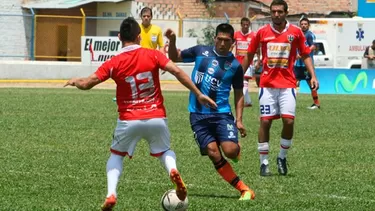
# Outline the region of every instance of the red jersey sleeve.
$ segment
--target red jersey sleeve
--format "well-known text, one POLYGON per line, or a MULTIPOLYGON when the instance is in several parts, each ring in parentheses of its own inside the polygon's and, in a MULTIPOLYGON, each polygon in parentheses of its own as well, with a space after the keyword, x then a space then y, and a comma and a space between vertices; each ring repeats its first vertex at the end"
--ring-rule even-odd
POLYGON ((260 41, 260 37, 261 31, 259 31, 254 34, 256 35, 253 35, 247 51, 249 52, 247 53, 254 53, 254 55, 257 51, 259 46, 260 41))
POLYGON ((114 67, 113 63, 114 63, 112 59, 105 61, 100 67, 99 67, 95 73, 97 77, 98 77, 101 82, 105 81, 111 77, 114 67))
POLYGON ((299 54, 302 56, 307 56, 309 55, 311 51, 309 46, 303 33, 302 30, 298 29, 297 28, 298 32, 298 44, 297 42, 298 46, 299 54))
POLYGON ((156 50, 154 50, 155 52, 155 58, 159 67, 162 69, 165 69, 165 67, 170 60, 162 53, 160 51, 156 50))

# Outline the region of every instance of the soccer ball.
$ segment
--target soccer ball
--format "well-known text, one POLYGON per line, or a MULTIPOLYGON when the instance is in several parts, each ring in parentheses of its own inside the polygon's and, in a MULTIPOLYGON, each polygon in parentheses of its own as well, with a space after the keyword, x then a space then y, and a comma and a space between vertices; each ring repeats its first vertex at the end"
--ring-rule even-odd
POLYGON ((176 194, 176 190, 172 189, 173 190, 169 190, 164 193, 161 199, 161 204, 164 211, 183 211, 187 210, 188 206, 188 198, 186 197, 184 201, 182 201, 178 198, 176 194))

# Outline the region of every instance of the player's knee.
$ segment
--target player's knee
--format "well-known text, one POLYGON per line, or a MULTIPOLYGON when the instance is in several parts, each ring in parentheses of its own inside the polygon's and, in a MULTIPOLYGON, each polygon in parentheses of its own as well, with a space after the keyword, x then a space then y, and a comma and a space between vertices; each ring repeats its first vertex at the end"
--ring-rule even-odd
POLYGON ((207 154, 210 159, 214 162, 216 162, 220 161, 222 156, 221 155, 220 151, 216 143, 217 142, 213 142, 207 146, 207 154))
POLYGON ((294 123, 294 119, 290 118, 285 118, 281 119, 283 120, 283 125, 286 126, 293 127, 294 123))
POLYGON ((224 153, 224 155, 228 158, 233 159, 237 157, 239 148, 238 144, 237 144, 233 142, 226 142, 231 144, 222 145, 222 149, 224 153))
POLYGON ((260 126, 265 129, 269 129, 271 127, 272 121, 273 120, 265 119, 261 119, 261 121, 260 126))

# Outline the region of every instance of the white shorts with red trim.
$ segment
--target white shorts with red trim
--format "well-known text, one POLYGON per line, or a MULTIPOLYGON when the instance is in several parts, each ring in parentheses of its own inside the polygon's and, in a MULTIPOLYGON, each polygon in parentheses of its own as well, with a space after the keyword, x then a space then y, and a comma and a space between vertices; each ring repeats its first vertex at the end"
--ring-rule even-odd
POLYGON ((252 79, 254 74, 254 69, 255 69, 253 65, 250 65, 248 69, 246 71, 244 75, 244 78, 247 79, 252 79))
POLYGON ((277 119, 281 117, 284 118, 289 118, 294 119, 295 115, 296 107, 296 92, 295 88, 259 88, 259 93, 260 115, 261 119, 277 119))
POLYGON ((118 119, 116 128, 113 135, 113 139, 111 147, 111 152, 118 155, 124 156, 128 155, 131 159, 135 150, 137 143, 143 138, 148 142, 150 150, 150 155, 157 157, 161 155, 166 151, 170 149, 170 134, 167 123, 167 119, 161 118, 151 118, 153 119, 123 121, 118 119))

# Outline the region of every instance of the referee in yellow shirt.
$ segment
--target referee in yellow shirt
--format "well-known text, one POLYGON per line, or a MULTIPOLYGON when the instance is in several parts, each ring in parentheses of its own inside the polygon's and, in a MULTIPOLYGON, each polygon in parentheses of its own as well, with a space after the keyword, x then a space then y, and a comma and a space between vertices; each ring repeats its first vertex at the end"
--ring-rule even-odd
POLYGON ((163 34, 161 29, 159 26, 151 24, 152 16, 152 12, 151 8, 147 7, 144 7, 141 11, 140 15, 142 20, 142 23, 140 24, 141 32, 141 40, 140 45, 145 48, 153 49, 157 49, 157 48, 164 54, 165 54, 163 38, 163 34))

